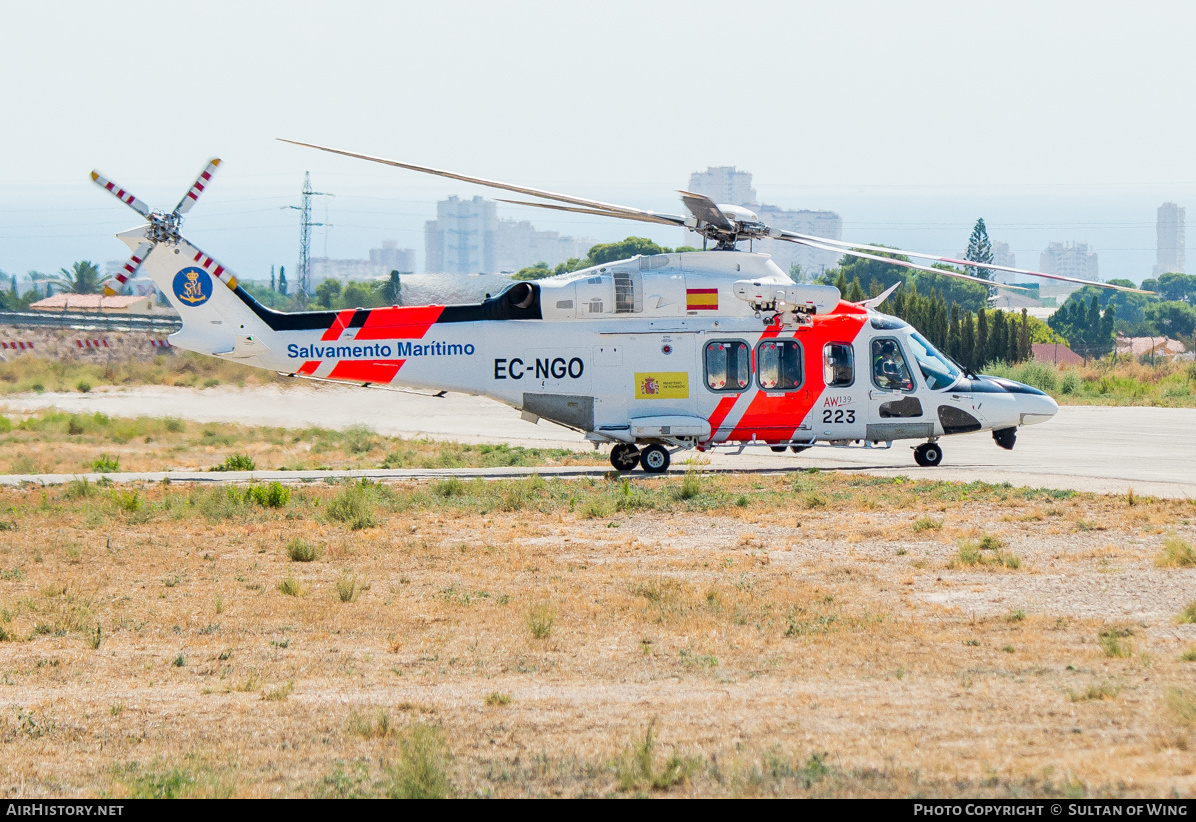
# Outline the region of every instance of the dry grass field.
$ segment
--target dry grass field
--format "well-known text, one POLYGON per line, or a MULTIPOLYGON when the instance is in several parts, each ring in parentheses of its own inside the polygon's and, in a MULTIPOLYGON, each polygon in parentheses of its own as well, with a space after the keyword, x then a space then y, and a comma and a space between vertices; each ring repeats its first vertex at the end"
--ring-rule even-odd
POLYGON ((693 473, 653 479, 337 485, 119 488, 82 484, 0 491, 0 793, 6 796, 425 796, 447 795, 1192 796, 1196 789, 1196 503, 822 473, 714 478, 693 473))
POLYGON ((51 473, 66 474, 167 471, 348 469, 355 468, 442 468, 544 465, 605 464, 608 456, 595 451, 575 452, 563 449, 511 447, 506 445, 476 445, 382 436, 363 426, 353 426, 340 431, 317 427, 301 429, 193 422, 175 418, 113 419, 104 414, 69 414, 54 409, 24 416, 0 416, 0 473, 25 475, 51 473))

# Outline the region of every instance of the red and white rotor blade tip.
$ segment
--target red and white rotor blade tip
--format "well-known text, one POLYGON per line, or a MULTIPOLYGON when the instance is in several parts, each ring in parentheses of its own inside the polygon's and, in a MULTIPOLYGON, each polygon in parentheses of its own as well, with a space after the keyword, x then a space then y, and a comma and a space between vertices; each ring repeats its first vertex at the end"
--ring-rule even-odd
POLYGON ((213 175, 221 163, 220 158, 213 158, 200 173, 193 184, 175 209, 174 213, 179 215, 186 214, 194 204, 200 195, 206 188, 213 175))
MULTIPOLYGON (((144 261, 154 247, 154 243, 146 242, 138 246, 131 258, 113 278, 123 287, 129 279, 133 278, 144 261)), ((111 280, 104 288, 104 296, 116 296, 119 292, 111 284, 111 280)))
POLYGON ((110 180, 93 170, 90 176, 96 184, 110 192, 124 203, 132 208, 144 217, 148 218, 152 211, 148 205, 110 180))

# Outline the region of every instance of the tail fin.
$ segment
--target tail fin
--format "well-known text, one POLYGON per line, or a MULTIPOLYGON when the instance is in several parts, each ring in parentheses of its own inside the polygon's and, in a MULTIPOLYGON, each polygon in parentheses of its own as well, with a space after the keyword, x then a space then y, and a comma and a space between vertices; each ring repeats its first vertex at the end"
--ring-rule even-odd
MULTIPOLYGON (((205 354, 237 358, 254 356, 270 350, 263 338, 271 336, 269 327, 253 309, 251 297, 247 300, 239 296, 236 277, 231 271, 182 237, 174 243, 158 242, 141 265, 141 270, 151 278, 159 290, 179 313, 184 327, 169 338, 172 345, 205 354)), ((135 248, 146 240, 146 226, 117 235, 121 240, 135 248)))

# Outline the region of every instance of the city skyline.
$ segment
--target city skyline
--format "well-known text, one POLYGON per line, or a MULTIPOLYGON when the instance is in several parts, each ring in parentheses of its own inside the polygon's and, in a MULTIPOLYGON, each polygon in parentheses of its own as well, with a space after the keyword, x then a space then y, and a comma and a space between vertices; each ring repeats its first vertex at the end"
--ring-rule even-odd
MULTIPOLYGON (((55 270, 78 259, 108 260, 125 252, 112 235, 131 226, 129 215, 91 186, 86 172, 97 167, 156 207, 172 207, 205 159, 219 154, 226 162, 188 221, 189 234, 238 273, 255 279, 296 255, 295 203, 305 170, 337 199, 329 206, 335 227, 313 241, 313 256, 354 259, 386 237, 421 254, 423 224, 437 200, 480 194, 479 190, 274 142, 287 136, 676 214, 675 190, 694 169, 725 165, 753 170, 759 203, 840 213, 844 238, 942 252, 957 251, 978 216, 1024 260, 1033 260, 1052 240, 1085 242, 1100 255, 1104 276, 1149 277, 1156 262, 1155 211, 1162 202, 1196 203, 1196 156, 1174 137, 1196 127, 1196 109, 1182 104, 1193 84, 1186 57, 1196 6, 1172 3, 1140 8, 1012 1, 1001 9, 943 3, 745 3, 735 13, 767 23, 738 33, 710 22, 720 5, 614 2, 593 7, 518 1, 496 8, 363 1, 329 14, 284 13, 289 6, 214 1, 201 7, 143 2, 8 6, 0 64, 15 81, 0 88, 5 163, 0 172, 0 271, 55 270), (675 71, 696 54, 737 70, 708 72, 697 87, 683 86, 675 71), (123 90, 144 85, 144 66, 170 67, 159 94, 131 97, 123 90), (96 49, 96 43, 125 42, 134 19, 139 33, 134 58, 96 49), (203 32, 203 50, 183 61, 177 46, 182 32, 203 32)), ((543 216, 509 205, 500 218, 532 221, 538 229, 607 241, 634 233, 618 223, 584 215, 543 216)), ((633 231, 674 246, 677 232, 644 227, 633 231)))

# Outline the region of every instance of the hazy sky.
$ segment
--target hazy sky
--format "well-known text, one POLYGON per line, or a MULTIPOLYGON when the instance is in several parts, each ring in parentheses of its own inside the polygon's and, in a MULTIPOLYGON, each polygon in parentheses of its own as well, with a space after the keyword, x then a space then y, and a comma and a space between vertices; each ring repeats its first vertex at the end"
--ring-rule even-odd
MULTIPOLYGON (((1023 265, 1037 266, 1037 253, 1051 240, 1088 240, 1101 255, 1101 275, 1143 277, 1154 262, 1154 209, 1166 199, 1196 208, 1196 75, 1192 55, 1196 3, 643 3, 394 3, 34 3, 0 2, 0 270, 55 269, 83 256, 99 261, 126 256, 111 233, 137 223, 136 215, 91 186, 86 173, 95 166, 157 207, 172 207, 208 156, 221 155, 226 164, 188 221, 187 236, 244 276, 260 277, 272 262, 294 265, 298 217, 282 206, 295 202, 306 169, 318 189, 338 195, 319 206, 335 227, 315 234, 314 253, 359 258, 386 237, 422 251, 422 226, 447 193, 471 196, 484 190, 277 143, 279 135, 656 209, 680 210, 675 192, 694 170, 727 163, 752 172, 762 200, 789 207, 832 208, 842 213, 847 238, 958 252, 975 217, 986 216, 994 239, 1010 241, 1023 265)), ((679 233, 578 215, 555 218, 510 206, 499 214, 603 240, 640 232, 676 245, 679 233)))

